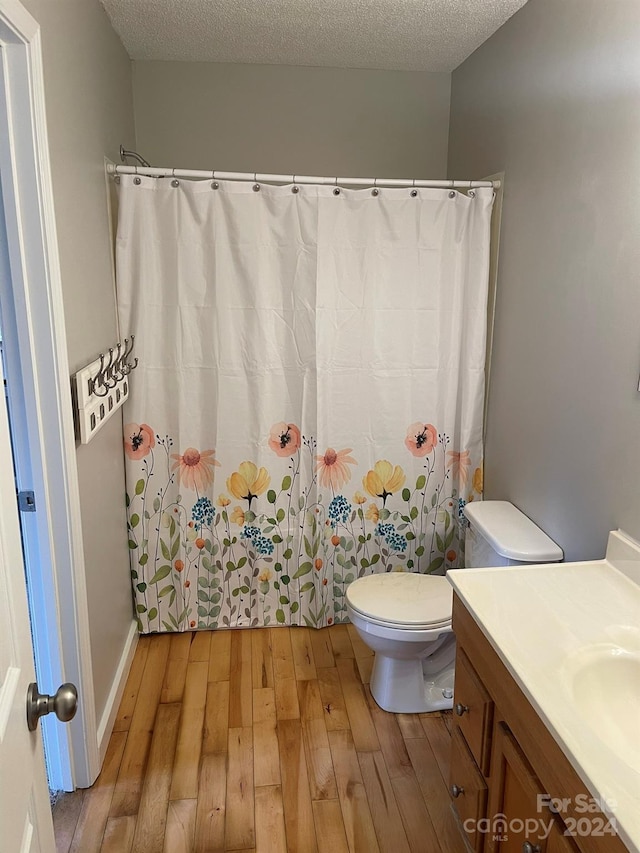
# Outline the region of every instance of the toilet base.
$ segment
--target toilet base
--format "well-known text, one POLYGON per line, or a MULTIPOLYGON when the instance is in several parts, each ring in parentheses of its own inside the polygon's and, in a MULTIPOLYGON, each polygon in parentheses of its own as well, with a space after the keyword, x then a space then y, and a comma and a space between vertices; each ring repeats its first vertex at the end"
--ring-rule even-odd
MULTIPOLYGON (((454 669, 454 657, 438 671, 425 673, 422 659, 402 659, 392 658, 376 653, 370 683, 370 691, 377 704, 384 710, 395 713, 422 713, 434 711, 450 710, 453 706, 454 669)), ((423 662, 428 665, 428 661, 423 662)))

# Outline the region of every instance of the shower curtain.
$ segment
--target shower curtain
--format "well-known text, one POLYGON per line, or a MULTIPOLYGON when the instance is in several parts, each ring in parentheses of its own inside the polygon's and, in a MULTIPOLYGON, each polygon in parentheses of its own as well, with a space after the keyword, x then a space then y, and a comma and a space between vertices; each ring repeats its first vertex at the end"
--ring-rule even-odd
POLYGON ((139 629, 143 632, 285 624, 320 627, 347 620, 345 593, 352 580, 372 573, 396 571, 439 573, 459 564, 460 544, 458 520, 462 505, 482 492, 482 435, 490 218, 494 191, 482 188, 468 194, 434 189, 337 190, 330 186, 270 186, 231 182, 196 182, 125 176, 121 177, 117 245, 117 284, 121 335, 134 335, 138 367, 130 377, 130 397, 125 409, 128 531, 132 578, 139 629))

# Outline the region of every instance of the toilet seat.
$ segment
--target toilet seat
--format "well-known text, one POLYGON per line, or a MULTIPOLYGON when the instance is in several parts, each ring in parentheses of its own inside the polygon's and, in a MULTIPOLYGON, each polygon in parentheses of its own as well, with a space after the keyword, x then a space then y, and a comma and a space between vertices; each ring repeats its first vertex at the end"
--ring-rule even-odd
POLYGON ((347 589, 346 596, 348 605, 365 620, 382 627, 421 631, 447 627, 451 625, 453 590, 446 577, 413 573, 385 573, 361 578, 353 582, 347 589))

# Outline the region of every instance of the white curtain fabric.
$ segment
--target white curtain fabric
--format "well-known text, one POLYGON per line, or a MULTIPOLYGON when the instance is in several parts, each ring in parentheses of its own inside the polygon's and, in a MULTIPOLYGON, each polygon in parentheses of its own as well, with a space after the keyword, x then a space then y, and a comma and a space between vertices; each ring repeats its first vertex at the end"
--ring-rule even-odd
POLYGON ((433 189, 353 190, 317 186, 279 187, 222 181, 216 190, 210 183, 121 177, 117 245, 117 279, 121 336, 134 334, 139 365, 131 375, 125 418, 129 537, 133 585, 141 632, 278 624, 325 625, 346 620, 345 590, 355 578, 374 572, 403 571, 439 572, 459 563, 458 516, 461 505, 482 492, 482 434, 491 189, 479 189, 472 195, 433 189))

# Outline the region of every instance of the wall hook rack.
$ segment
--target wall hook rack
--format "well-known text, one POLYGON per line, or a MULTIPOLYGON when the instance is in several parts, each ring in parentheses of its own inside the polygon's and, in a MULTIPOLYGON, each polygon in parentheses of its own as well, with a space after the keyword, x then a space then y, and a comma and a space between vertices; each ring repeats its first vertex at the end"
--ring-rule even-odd
POLYGON ((129 374, 138 366, 138 358, 132 358, 136 336, 132 335, 118 343, 75 374, 72 383, 76 405, 75 419, 77 436, 82 443, 88 443, 109 418, 122 406, 129 393, 129 374))

